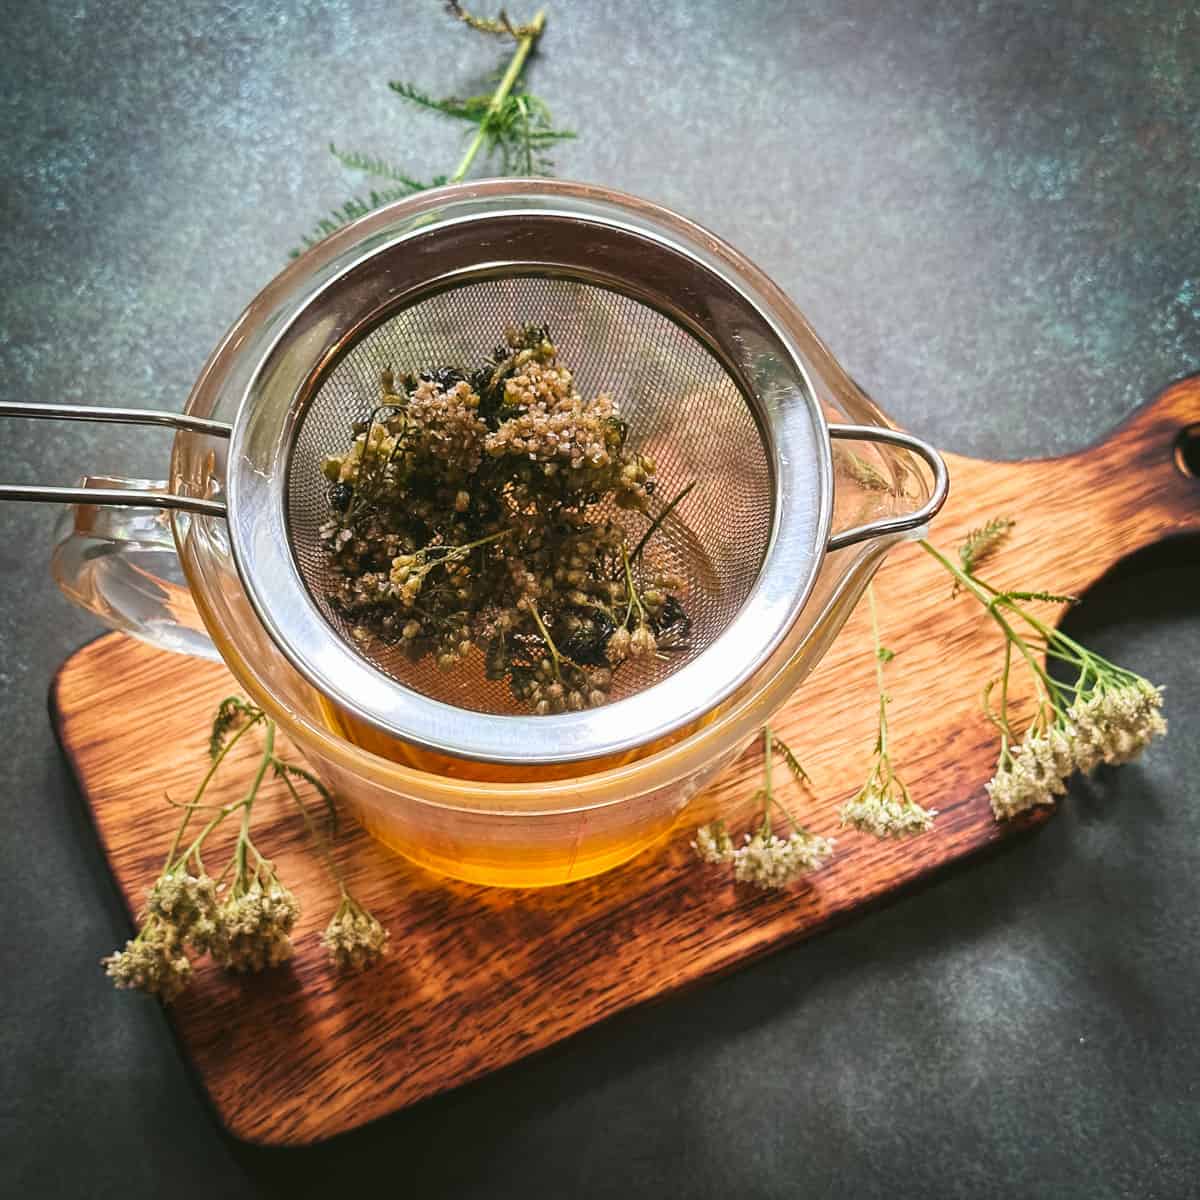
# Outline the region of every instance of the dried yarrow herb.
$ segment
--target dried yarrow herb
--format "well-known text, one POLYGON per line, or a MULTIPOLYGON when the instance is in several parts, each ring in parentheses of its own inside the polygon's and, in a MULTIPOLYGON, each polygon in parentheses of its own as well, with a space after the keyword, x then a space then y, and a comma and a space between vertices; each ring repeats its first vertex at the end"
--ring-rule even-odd
POLYGON ((330 516, 319 533, 338 581, 328 599, 361 644, 399 646, 415 661, 429 656, 447 670, 477 651, 488 678, 507 680, 514 697, 539 715, 602 705, 622 664, 686 647, 690 628, 679 575, 647 566, 644 548, 690 490, 690 485, 665 506, 655 497, 655 462, 628 444, 628 428, 610 395, 582 396, 543 325, 510 330, 487 362, 476 367, 440 366, 401 377, 384 370, 379 403, 351 430, 349 447, 321 464, 329 486, 330 516))

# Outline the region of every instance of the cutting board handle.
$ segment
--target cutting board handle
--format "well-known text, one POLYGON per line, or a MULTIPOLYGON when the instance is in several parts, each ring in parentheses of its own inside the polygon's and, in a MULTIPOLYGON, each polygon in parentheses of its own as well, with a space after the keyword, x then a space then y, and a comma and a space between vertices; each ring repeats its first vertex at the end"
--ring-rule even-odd
POLYGON ((1094 503, 1102 503, 1125 529, 1130 543, 1139 548, 1173 536, 1200 533, 1200 374, 1174 384, 1153 401, 1136 411, 1104 440, 1070 457, 1079 492, 1080 509, 1086 514, 1094 503))
POLYGON ((1152 519, 1158 516, 1177 519, 1187 532, 1200 528, 1200 374, 1173 384, 1155 400, 1137 410, 1101 442, 1073 456, 1083 470, 1100 471, 1104 475, 1103 489, 1120 492, 1133 475, 1142 474, 1151 483, 1152 519))
POLYGON ((997 463, 950 456, 951 506, 934 528, 934 539, 949 545, 992 516, 1015 516, 1018 524, 1003 557, 1006 575, 1026 586, 1080 594, 1125 557, 1169 538, 1200 533, 1200 374, 1178 382, 1129 417, 1103 440, 1078 452, 1056 458, 997 463))

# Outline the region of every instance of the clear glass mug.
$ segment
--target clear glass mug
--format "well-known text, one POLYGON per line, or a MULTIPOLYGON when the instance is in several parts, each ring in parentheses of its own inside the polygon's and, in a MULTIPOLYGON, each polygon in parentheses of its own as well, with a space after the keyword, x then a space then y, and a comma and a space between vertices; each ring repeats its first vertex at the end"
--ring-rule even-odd
MULTIPOLYGON (((239 579, 223 518, 155 507, 112 508, 79 500, 63 512, 53 555, 53 573, 64 593, 113 627, 170 650, 223 660, 246 693, 273 718, 367 830, 390 847, 429 869, 472 882, 516 887, 564 884, 613 868, 667 834, 690 802, 796 688, 830 644, 888 550, 904 537, 917 537, 946 494, 945 473, 935 452, 892 433, 886 419, 838 365, 796 308, 755 266, 709 233, 656 205, 587 185, 496 180, 423 194, 370 215, 320 244, 276 278, 251 304, 204 367, 185 408, 187 416, 232 423, 256 363, 299 292, 336 269, 348 246, 427 224, 455 198, 513 201, 551 191, 558 207, 612 205, 662 235, 703 246, 710 263, 735 285, 755 295, 790 339, 827 421, 865 427, 841 432, 860 440, 876 428, 878 440, 858 441, 854 455, 833 456, 832 531, 807 602, 787 636, 737 691, 694 725, 614 761, 520 770, 449 759, 394 741, 340 711, 305 680, 280 652, 257 615, 239 579)), ((211 497, 223 477, 229 439, 182 429, 175 435, 168 482, 88 477, 81 486, 100 493, 115 488, 211 497)))

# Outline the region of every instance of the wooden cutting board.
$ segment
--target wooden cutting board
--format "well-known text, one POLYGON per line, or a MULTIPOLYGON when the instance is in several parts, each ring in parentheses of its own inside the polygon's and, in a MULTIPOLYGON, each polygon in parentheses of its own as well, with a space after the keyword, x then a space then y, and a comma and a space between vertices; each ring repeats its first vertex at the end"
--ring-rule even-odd
MULTIPOLYGON (((894 552, 876 580, 884 640, 897 654, 888 671, 894 760, 918 800, 941 810, 933 833, 887 844, 837 826, 836 809, 862 782, 872 747, 876 706, 870 637, 861 609, 775 723, 814 777, 817 799, 795 797, 817 833, 838 835, 831 865, 783 895, 733 885, 728 870, 701 865, 687 848, 691 828, 718 810, 744 829, 762 769, 757 741, 693 807, 670 837, 621 869, 567 887, 512 892, 443 880, 387 853, 350 822, 343 822, 335 850, 360 897, 390 926, 396 951, 380 969, 337 981, 316 940, 334 904, 334 892, 307 846, 303 826, 277 790, 263 794, 259 842, 304 904, 293 962, 257 978, 232 978, 202 961, 191 989, 168 1011, 184 1048, 228 1130, 255 1143, 300 1144, 324 1139, 495 1070, 633 1005, 656 999, 803 937, 939 869, 1044 821, 1047 809, 1001 827, 993 822, 983 787, 995 768, 996 739, 978 709, 981 686, 997 670, 1002 646, 970 597, 950 598, 950 581, 919 547, 907 545, 894 552)), ((1077 455, 1005 464, 949 456, 953 490, 933 533, 948 548, 993 514, 1019 522, 1000 562, 988 573, 1009 584, 1079 593, 1125 555, 1166 537, 1200 531, 1200 482, 1187 468, 1200 469, 1200 382, 1200 376, 1174 386, 1103 442, 1077 455)), ((222 667, 165 653, 114 633, 81 649, 61 669, 52 688, 51 709, 105 852, 132 913, 160 867, 177 816, 162 796, 189 797, 204 766, 207 729, 214 706, 237 685, 222 667)), ((240 795, 252 768, 249 761, 223 768, 221 796, 240 795)), ((112 1004, 149 1002, 113 993, 112 1004)))

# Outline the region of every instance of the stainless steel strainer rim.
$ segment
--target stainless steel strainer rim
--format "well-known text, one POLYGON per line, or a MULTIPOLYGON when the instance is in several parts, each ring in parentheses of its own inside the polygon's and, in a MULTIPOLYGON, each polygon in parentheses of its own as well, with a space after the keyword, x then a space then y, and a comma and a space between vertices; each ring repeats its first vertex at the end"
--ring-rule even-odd
MULTIPOLYGON (((563 205, 549 185, 541 197, 524 193, 516 200, 480 202, 470 192, 446 199, 437 220, 423 212, 415 223, 409 201, 365 219, 333 271, 296 305, 248 386, 234 428, 228 479, 230 545, 244 586, 258 616, 282 652, 314 686, 347 712, 400 739, 451 756, 500 763, 546 764, 590 759, 627 752, 692 724, 737 689, 786 634, 810 592, 827 542, 831 510, 831 462, 826 430, 802 358, 785 333, 736 282, 721 273, 715 258, 705 263, 703 244, 687 245, 611 202, 594 204, 585 214, 563 205), (283 492, 287 465, 277 448, 265 475, 262 453, 265 443, 289 444, 297 422, 296 395, 289 396, 283 420, 258 420, 266 412, 279 412, 278 391, 301 381, 274 366, 277 349, 288 340, 303 342, 316 304, 350 277, 414 241, 457 225, 486 243, 481 233, 514 225, 547 227, 557 221, 608 239, 609 248, 623 238, 684 264, 754 319, 754 337, 769 338, 780 360, 773 364, 775 394, 765 398, 764 436, 777 474, 774 522, 759 578, 737 617, 707 651, 650 690, 596 709, 543 717, 499 716, 466 711, 405 688, 370 665, 331 632, 304 585, 290 550, 283 492), (777 368, 785 359, 791 384, 785 395, 777 368)), ((479 268, 530 271, 529 259, 489 257, 479 268)), ((417 290, 429 290, 440 278, 426 270, 417 290)), ((612 278, 593 268, 590 273, 611 285, 612 278)))

